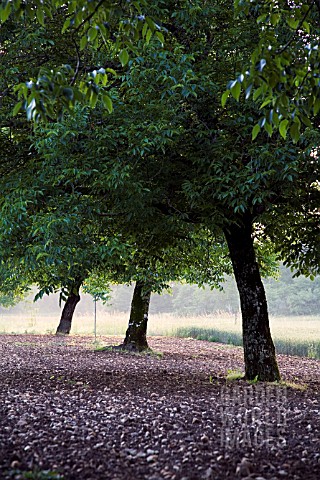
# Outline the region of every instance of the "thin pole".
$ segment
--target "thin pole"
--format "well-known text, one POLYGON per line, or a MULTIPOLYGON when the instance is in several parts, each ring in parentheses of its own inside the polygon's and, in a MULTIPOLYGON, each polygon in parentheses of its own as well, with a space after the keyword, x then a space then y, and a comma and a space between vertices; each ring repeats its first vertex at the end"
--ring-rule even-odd
POLYGON ((94 300, 94 333, 95 341, 96 343, 97 331, 97 308, 96 303, 97 305, 97 299, 95 295, 94 300))

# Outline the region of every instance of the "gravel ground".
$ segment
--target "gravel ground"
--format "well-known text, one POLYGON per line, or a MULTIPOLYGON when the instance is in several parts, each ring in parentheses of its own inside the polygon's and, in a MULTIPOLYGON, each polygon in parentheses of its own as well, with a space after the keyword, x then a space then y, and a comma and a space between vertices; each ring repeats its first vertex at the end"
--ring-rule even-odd
MULTIPOLYGON (((151 337, 150 345, 159 355, 134 355, 108 351, 100 352, 94 351, 92 338, 86 337, 57 338, 52 336, 2 335, 0 339, 0 480, 26 478, 83 480, 110 479, 114 480, 147 479, 153 480, 232 479, 243 478, 261 480, 265 479, 316 480, 320 479, 320 361, 279 355, 279 365, 287 386, 256 384, 250 384, 242 380, 226 381, 227 370, 243 370, 242 349, 202 341, 160 337, 151 337)), ((99 340, 103 345, 120 344, 120 338, 105 337, 99 340)))

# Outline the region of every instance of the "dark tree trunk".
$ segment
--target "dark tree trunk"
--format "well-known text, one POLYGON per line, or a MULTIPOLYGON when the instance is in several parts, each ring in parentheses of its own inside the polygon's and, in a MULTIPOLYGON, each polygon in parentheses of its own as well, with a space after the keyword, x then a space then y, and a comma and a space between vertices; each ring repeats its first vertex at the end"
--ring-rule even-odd
POLYGON ((248 380, 253 380, 256 378, 260 381, 276 381, 280 379, 280 375, 275 354, 275 348, 272 339, 270 330, 266 296, 255 255, 253 244, 252 231, 252 221, 249 215, 243 217, 241 224, 231 226, 225 230, 225 234, 228 245, 240 298, 242 317, 243 340, 245 368, 245 375, 248 380))
POLYGON ((62 311, 60 322, 56 331, 56 335, 65 335, 69 334, 71 329, 73 316, 76 306, 80 300, 79 292, 81 284, 75 286, 74 291, 70 294, 65 303, 64 307, 62 311))
POLYGON ((137 281, 133 293, 129 323, 125 338, 123 343, 122 348, 134 351, 141 351, 149 349, 146 336, 147 331, 148 315, 151 295, 151 291, 143 292, 145 285, 142 281, 137 281))

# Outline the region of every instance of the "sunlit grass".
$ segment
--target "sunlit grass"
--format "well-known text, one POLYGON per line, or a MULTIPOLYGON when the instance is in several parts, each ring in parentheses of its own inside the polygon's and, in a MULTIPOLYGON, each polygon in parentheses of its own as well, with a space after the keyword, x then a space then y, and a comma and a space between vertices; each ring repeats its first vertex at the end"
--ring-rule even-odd
MULTIPOLYGON (((149 336, 160 335, 171 336, 175 335, 184 336, 192 336, 196 338, 222 342, 229 344, 241 345, 241 318, 224 312, 216 313, 218 314, 195 316, 178 316, 170 314, 151 314, 149 320, 148 332, 149 336)), ((308 356, 312 358, 319 358, 320 353, 320 317, 302 316, 298 317, 271 317, 270 321, 272 333, 279 353, 308 356)), ((40 316, 34 312, 30 313, 26 311, 25 315, 0 315, 0 333, 31 334, 54 334, 59 321, 59 315, 52 315, 40 316)), ((97 319, 97 336, 118 335, 123 336, 126 331, 129 316, 129 312, 116 312, 110 313, 98 312, 97 319)), ((71 334, 84 335, 93 334, 94 328, 94 315, 75 314, 71 334)))
MULTIPOLYGON (((170 314, 153 314, 149 316, 148 335, 165 335, 170 336, 175 334, 178 328, 183 327, 189 327, 193 326, 203 328, 214 326, 224 329, 228 326, 228 330, 232 331, 241 332, 241 328, 240 319, 237 320, 237 325, 234 324, 234 317, 223 312, 216 315, 188 316, 177 316, 170 314)), ((27 333, 36 334, 55 333, 59 320, 59 314, 53 315, 39 315, 33 312, 30 315, 27 311, 25 315, 0 315, 0 332, 5 333, 27 333)), ((104 312, 97 315, 97 335, 124 335, 128 324, 129 312, 116 312, 108 313, 104 312)), ((93 333, 94 329, 94 316, 75 313, 71 333, 80 335, 93 333)))
MULTIPOLYGON (((230 333, 241 333, 241 318, 224 312, 216 313, 218 314, 195 316, 178 316, 171 314, 152 314, 149 316, 148 335, 174 335, 179 328, 190 327, 213 329, 230 333)), ((270 317, 272 334, 275 338, 295 340, 320 340, 320 317, 304 316, 297 317, 270 317)), ((34 313, 30 314, 26 311, 25 315, 0 315, 0 333, 32 333, 36 334, 55 333, 59 320, 59 314, 53 315, 38 315, 34 313)), ((127 327, 130 312, 117 312, 107 313, 103 312, 97 314, 97 335, 123 335, 127 327)), ((75 313, 71 333, 80 335, 93 333, 94 327, 94 316, 75 313)))

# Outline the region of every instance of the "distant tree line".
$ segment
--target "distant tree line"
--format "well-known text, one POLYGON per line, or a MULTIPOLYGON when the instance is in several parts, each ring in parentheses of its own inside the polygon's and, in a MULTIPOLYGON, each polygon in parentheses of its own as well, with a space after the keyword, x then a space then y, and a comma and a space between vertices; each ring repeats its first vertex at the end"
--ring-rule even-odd
MULTIPOLYGON (((223 291, 207 288, 200 288, 195 285, 172 284, 172 294, 152 295, 150 313, 172 313, 176 315, 200 315, 221 312, 235 314, 240 311, 239 299, 235 283, 232 277, 227 277, 226 281, 223 286, 223 291)), ((279 279, 265 279, 264 282, 268 300, 269 312, 272 316, 318 315, 320 311, 320 278, 318 277, 313 281, 303 276, 293 278, 290 269, 281 268, 279 279)), ((119 286, 114 289, 110 302, 114 310, 127 310, 129 292, 127 286, 119 286)))
MULTIPOLYGON (((165 292, 161 295, 153 294, 151 298, 150 314, 169 313, 182 316, 195 315, 203 315, 221 312, 226 312, 236 315, 240 312, 239 300, 235 282, 232 277, 227 277, 222 291, 215 289, 211 290, 208 286, 201 288, 195 285, 180 284, 176 283, 172 284, 170 292, 165 292)), ((318 315, 320 310, 320 278, 318 277, 313 281, 303 276, 293 278, 292 271, 281 266, 279 279, 270 278, 264 280, 269 306, 269 311, 272 316, 318 315)), ((117 285, 111 288, 110 299, 104 304, 100 303, 98 307, 100 312, 110 312, 129 311, 134 286, 122 285, 117 285)), ((0 314, 17 314, 26 312, 25 301, 21 296, 15 298, 7 296, 0 296, 0 314)), ((41 300, 33 304, 33 293, 27 299, 30 309, 35 309, 41 314, 55 313, 58 307, 58 300, 57 295, 46 296, 41 300)), ((87 294, 82 294, 78 312, 90 314, 92 310, 92 297, 87 294)))

